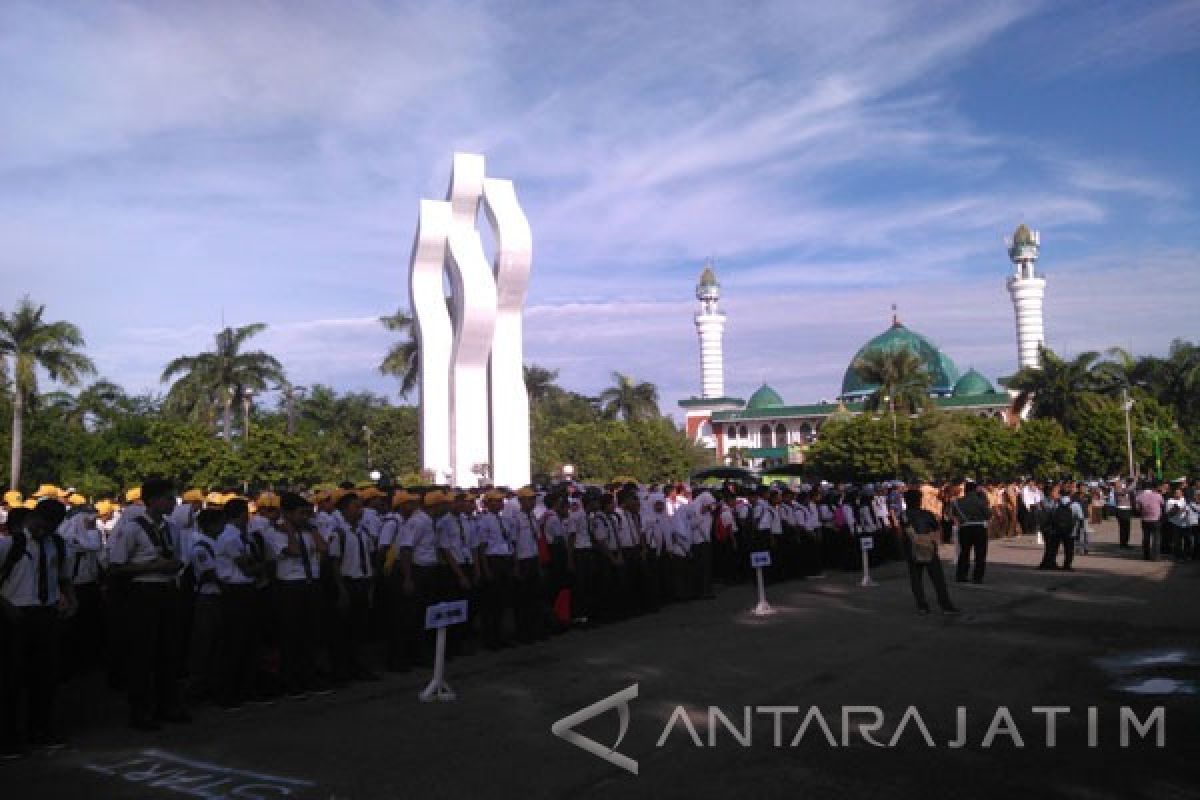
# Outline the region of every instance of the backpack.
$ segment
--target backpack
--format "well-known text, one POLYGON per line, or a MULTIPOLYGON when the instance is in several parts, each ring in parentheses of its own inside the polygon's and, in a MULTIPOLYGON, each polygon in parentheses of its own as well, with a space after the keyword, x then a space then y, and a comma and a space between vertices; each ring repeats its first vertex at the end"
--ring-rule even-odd
POLYGON ((1051 512, 1050 516, 1051 526, 1055 533, 1064 537, 1069 537, 1074 535, 1076 524, 1076 519, 1071 508, 1070 504, 1063 504, 1059 503, 1051 512))
MULTIPOLYGON (((190 558, 181 575, 179 581, 180 587, 186 596, 197 593, 204 583, 209 582, 201 579, 196 570, 194 561, 190 558)), ((194 544, 207 552, 210 558, 215 558, 215 552, 211 541, 199 537, 194 544)))
MULTIPOLYGON (((20 559, 26 554, 28 545, 28 535, 23 531, 17 531, 10 534, 13 541, 4 561, 0 568, 0 588, 7 582, 20 559)), ((61 536, 53 532, 49 537, 55 547, 57 554, 58 573, 61 579, 66 574, 63 570, 66 552, 65 543, 61 536)))

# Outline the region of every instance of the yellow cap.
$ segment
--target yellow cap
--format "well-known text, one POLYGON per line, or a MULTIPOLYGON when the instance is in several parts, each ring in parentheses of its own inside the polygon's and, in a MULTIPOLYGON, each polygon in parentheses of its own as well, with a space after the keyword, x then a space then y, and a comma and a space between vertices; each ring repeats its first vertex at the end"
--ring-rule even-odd
POLYGON ((240 495, 235 492, 225 493, 222 497, 222 505, 227 504, 231 501, 235 499, 239 499, 240 495))
POLYGON ((506 499, 506 494, 498 489, 492 489, 484 495, 484 500, 498 500, 502 501, 506 499))
POLYGON ((392 508, 397 508, 402 505, 409 502, 414 502, 420 499, 419 497, 404 490, 400 490, 393 496, 391 504, 392 508))
POLYGON ((211 508, 220 508, 224 506, 225 502, 225 496, 221 493, 213 491, 209 493, 205 498, 205 506, 211 508))
POLYGON ((202 503, 204 500, 204 494, 199 488, 193 488, 184 492, 182 496, 182 502, 189 504, 193 504, 202 503))
POLYGON ((438 490, 434 490, 425 494, 423 500, 423 504, 427 507, 450 502, 450 498, 445 492, 438 490))
POLYGON ((31 497, 36 498, 52 497, 56 498, 59 496, 60 490, 58 487, 50 484, 43 484, 35 491, 31 497))
POLYGON ((24 508, 31 510, 35 508, 38 502, 36 498, 29 498, 23 503, 24 508))
POLYGON ((99 516, 105 517, 114 512, 116 508, 115 504, 107 500, 100 500, 95 505, 96 511, 99 516))
POLYGON ((127 503, 133 503, 141 500, 141 487, 136 487, 128 490, 125 494, 125 499, 127 503))
POLYGON ((253 500, 247 503, 248 512, 252 515, 256 514, 258 511, 258 506, 253 500))
POLYGON ((520 498, 529 498, 536 497, 537 493, 532 487, 526 486, 517 490, 516 495, 520 498))
POLYGON ((86 498, 80 494, 77 493, 69 495, 66 501, 68 505, 75 506, 84 505, 86 502, 86 498))
POLYGON ((377 488, 373 486, 371 486, 357 490, 358 495, 364 500, 368 500, 378 498, 384 496, 382 492, 377 488))
POLYGON ((263 492, 256 499, 255 504, 258 509, 275 508, 280 508, 280 497, 276 494, 272 492, 263 492))
POLYGON ((16 490, 10 490, 4 493, 3 498, 4 502, 10 506, 18 506, 22 504, 24 499, 22 493, 16 490))

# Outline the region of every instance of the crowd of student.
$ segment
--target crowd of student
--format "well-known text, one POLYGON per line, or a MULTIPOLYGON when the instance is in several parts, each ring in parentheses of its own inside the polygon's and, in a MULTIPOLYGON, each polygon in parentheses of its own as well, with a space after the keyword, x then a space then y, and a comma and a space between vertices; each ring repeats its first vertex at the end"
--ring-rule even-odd
MULTIPOLYGON (((978 486, 962 481, 941 486, 904 484, 689 488, 681 484, 465 490, 353 487, 307 494, 263 492, 252 500, 233 493, 178 491, 170 481, 154 479, 129 492, 121 504, 43 486, 28 501, 10 491, 0 508, 0 753, 9 758, 64 743, 53 713, 56 687, 63 678, 96 667, 127 694, 130 726, 149 731, 190 721, 188 708, 207 701, 227 710, 329 693, 352 681, 377 680, 377 667, 402 672, 432 659, 423 611, 433 603, 466 598, 471 618, 450 631, 451 656, 533 642, 558 633, 656 611, 665 604, 713 596, 713 582, 736 583, 751 576, 749 552, 771 551, 770 581, 822 577, 827 568, 852 570, 898 557, 907 561, 917 609, 928 614, 923 578, 928 574, 943 613, 956 613, 942 572, 939 545, 957 544, 956 580, 984 581, 989 538, 1042 533, 1047 551, 1040 568, 1071 569, 1077 544, 1086 553, 1094 488, 1075 483, 978 486)), ((1166 498, 1152 487, 1138 494, 1118 482, 1102 500, 1122 525, 1122 545, 1129 544, 1125 515, 1141 515, 1147 558, 1159 553, 1162 519, 1173 525, 1170 547, 1193 558, 1198 504, 1193 487, 1166 498)))

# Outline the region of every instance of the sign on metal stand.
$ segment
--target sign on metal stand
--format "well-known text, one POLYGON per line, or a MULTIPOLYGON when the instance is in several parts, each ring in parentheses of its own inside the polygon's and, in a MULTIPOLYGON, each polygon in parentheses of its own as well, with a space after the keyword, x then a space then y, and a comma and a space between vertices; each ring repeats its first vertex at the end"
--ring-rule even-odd
POLYGON ((869 551, 873 549, 874 545, 874 538, 869 536, 860 537, 860 544, 862 556, 863 577, 860 585, 864 587, 876 586, 876 584, 870 576, 869 551))
POLYGON ((466 622, 468 617, 468 605, 466 599, 432 604, 426 609, 425 630, 437 630, 434 672, 432 679, 425 689, 419 694, 419 701, 424 702, 440 701, 447 702, 456 700, 456 694, 445 681, 445 654, 447 631, 448 627, 466 622))
POLYGON ((758 604, 751 612, 757 616, 771 615, 775 611, 768 603, 766 599, 763 572, 763 568, 771 566, 771 555, 769 551, 751 552, 751 566, 756 570, 758 591, 758 604))

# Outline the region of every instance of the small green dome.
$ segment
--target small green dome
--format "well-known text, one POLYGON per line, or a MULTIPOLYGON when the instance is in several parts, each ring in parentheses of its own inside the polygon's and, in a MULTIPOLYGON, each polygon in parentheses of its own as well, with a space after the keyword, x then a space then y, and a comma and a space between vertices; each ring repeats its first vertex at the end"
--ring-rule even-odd
POLYGON ((1026 224, 1022 223, 1015 229, 1012 239, 1014 246, 1032 245, 1036 244, 1032 231, 1026 224))
POLYGON ((699 286, 702 287, 719 286, 715 273, 710 262, 706 263, 699 280, 699 286))
POLYGON ((752 394, 747 403, 746 408, 749 410, 763 409, 771 407, 779 407, 784 405, 783 399, 775 390, 764 383, 761 387, 752 394))
POLYGON ((855 354, 845 372, 842 384, 841 397, 850 400, 862 399, 876 390, 879 386, 867 382, 854 368, 854 364, 868 353, 874 351, 895 351, 907 348, 920 358, 931 377, 930 392, 942 395, 951 393, 959 377, 959 372, 952 360, 927 338, 896 321, 889 329, 869 341, 855 354))
POLYGON ((982 374, 972 368, 955 383, 953 390, 953 397, 965 397, 976 396, 994 393, 994 387, 982 374))

